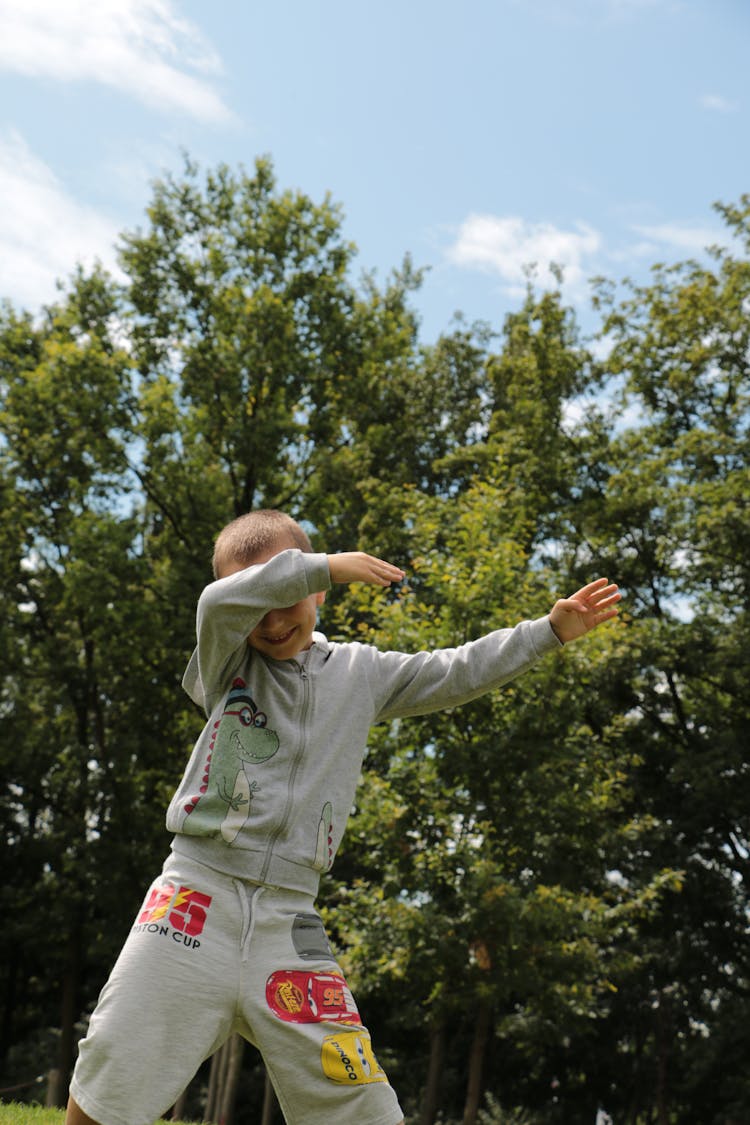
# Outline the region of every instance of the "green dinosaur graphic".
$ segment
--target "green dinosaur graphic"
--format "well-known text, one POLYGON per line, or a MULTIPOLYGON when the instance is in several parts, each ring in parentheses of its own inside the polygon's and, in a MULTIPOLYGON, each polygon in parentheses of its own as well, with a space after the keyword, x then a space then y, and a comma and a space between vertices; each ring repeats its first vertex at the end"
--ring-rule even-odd
POLYGON ((233 842, 248 818, 252 800, 261 787, 256 780, 250 780, 245 766, 262 763, 274 755, 279 747, 278 734, 266 727, 266 716, 258 710, 242 679, 234 681, 221 717, 215 724, 200 790, 184 807, 186 815, 182 827, 183 834, 214 837, 219 836, 229 845, 233 842))

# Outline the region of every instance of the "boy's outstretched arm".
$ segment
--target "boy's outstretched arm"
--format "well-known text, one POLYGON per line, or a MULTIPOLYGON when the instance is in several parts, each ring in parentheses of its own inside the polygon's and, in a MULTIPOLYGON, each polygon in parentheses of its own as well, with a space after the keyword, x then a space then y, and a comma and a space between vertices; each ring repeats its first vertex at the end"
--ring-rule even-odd
POLYGON ((561 643, 567 643, 584 635, 602 623, 616 616, 618 612, 617 605, 622 596, 616 584, 608 582, 607 578, 600 578, 586 585, 569 598, 558 600, 551 611, 549 617, 551 626, 561 643))
POLYGON ((332 583, 362 582, 386 587, 404 578, 405 572, 392 564, 362 552, 344 552, 328 555, 329 570, 332 583))
MULTIPOLYGON (((549 616, 551 627, 561 642, 567 643, 584 635, 605 621, 617 616, 617 604, 622 597, 616 584, 608 582, 607 578, 600 578, 586 585, 569 598, 557 600, 549 616)), ((332 583, 361 582, 385 587, 404 578, 405 572, 391 563, 362 552, 343 552, 328 555, 329 572, 332 583)))

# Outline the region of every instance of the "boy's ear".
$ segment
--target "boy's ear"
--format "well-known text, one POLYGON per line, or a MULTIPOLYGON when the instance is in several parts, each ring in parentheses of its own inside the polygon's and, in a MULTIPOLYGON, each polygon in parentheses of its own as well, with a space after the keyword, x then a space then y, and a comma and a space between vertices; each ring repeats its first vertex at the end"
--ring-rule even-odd
POLYGON ((326 592, 322 591, 315 594, 316 600, 316 605, 321 606, 325 600, 326 596, 326 592))

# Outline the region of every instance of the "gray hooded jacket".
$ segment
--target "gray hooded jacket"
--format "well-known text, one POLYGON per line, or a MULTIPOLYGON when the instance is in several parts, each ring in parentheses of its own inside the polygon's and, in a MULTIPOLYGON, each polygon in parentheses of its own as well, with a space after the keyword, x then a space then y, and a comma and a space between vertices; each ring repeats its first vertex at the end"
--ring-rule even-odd
POLYGON ((172 848, 224 873, 252 881, 317 894, 320 873, 330 868, 352 807, 371 725, 462 704, 524 672, 545 652, 561 647, 546 617, 498 631, 455 648, 409 654, 380 650, 361 643, 332 643, 316 631, 311 648, 296 659, 274 661, 248 646, 247 637, 270 609, 287 607, 331 587, 327 556, 292 549, 206 586, 197 608, 197 644, 183 678, 183 687, 209 716, 167 812, 167 828, 175 833, 172 848))

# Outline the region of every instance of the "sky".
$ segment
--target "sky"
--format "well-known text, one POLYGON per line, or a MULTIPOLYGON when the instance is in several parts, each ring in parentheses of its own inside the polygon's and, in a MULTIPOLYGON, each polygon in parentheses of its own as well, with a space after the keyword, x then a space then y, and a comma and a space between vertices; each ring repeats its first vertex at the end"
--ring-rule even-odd
POLYGON ((652 265, 703 256, 706 245, 729 242, 715 202, 736 203, 750 190, 750 0, 377 0, 45 0, 0 0, 0 296, 33 313, 56 297, 56 284, 97 260, 116 275, 118 235, 143 225, 155 178, 181 172, 186 153, 205 170, 221 163, 251 171, 258 156, 271 157, 280 189, 299 189, 318 203, 329 196, 342 207, 344 236, 356 244, 355 276, 372 271, 382 284, 408 254, 426 278, 413 300, 426 344, 450 329, 455 313, 501 328, 504 316, 521 305, 531 266, 538 287, 551 284, 550 261, 563 267, 563 292, 584 330, 595 328, 590 282, 593 275, 647 282, 652 265))

